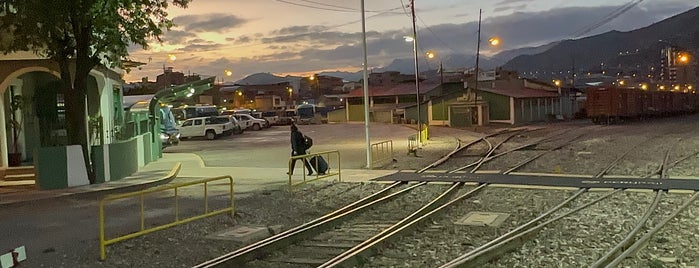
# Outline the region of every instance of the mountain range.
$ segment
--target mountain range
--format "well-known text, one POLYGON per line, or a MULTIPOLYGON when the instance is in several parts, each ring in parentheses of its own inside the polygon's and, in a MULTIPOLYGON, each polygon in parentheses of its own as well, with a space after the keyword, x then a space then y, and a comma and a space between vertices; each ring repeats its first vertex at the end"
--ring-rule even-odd
MULTIPOLYGON (((490 57, 480 56, 479 65, 480 69, 491 69, 500 66, 508 70, 518 70, 521 76, 545 79, 573 70, 578 73, 608 69, 626 73, 646 73, 660 65, 661 49, 670 45, 691 52, 699 57, 699 9, 698 7, 646 27, 626 32, 612 31, 589 37, 559 41, 536 47, 528 47, 505 51, 490 57)), ((393 59, 389 65, 372 69, 373 72, 398 71, 405 74, 415 74, 415 62, 413 58, 393 59)), ((475 65, 475 55, 452 54, 444 56, 441 60, 444 69, 471 67, 475 65)), ((236 82, 240 84, 253 84, 276 83, 280 81, 297 81, 300 77, 280 77, 265 72, 251 75, 236 82)), ((358 81, 362 79, 362 72, 336 72, 322 72, 318 74, 339 77, 349 81, 358 81)), ((440 62, 429 62, 422 58, 417 62, 420 73, 437 69, 440 62)))

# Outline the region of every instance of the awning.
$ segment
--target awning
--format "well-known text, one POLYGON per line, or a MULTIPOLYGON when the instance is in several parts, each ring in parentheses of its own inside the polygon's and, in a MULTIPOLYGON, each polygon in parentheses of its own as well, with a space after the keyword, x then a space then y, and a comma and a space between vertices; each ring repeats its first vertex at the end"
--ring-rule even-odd
POLYGON ((184 98, 188 98, 203 93, 203 92, 212 88, 214 84, 216 77, 212 76, 207 78, 183 84, 170 87, 159 91, 155 93, 149 105, 149 109, 151 114, 155 114, 155 109, 158 105, 158 102, 171 102, 178 99, 184 98))

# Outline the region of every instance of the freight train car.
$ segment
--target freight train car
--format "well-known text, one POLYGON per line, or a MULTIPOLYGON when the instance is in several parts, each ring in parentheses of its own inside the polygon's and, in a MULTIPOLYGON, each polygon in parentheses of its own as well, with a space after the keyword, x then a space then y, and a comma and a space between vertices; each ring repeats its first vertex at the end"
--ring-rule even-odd
POLYGON ((656 116, 669 116, 692 113, 697 110, 697 94, 689 93, 662 91, 646 91, 638 89, 609 87, 596 87, 586 89, 587 100, 585 106, 587 112, 587 116, 596 124, 609 124, 623 121, 656 116))

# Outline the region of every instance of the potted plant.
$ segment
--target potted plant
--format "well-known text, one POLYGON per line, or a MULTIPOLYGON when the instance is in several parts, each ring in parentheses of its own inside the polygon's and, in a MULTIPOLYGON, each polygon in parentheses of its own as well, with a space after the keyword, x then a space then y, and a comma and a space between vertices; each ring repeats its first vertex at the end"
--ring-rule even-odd
POLYGON ((8 162, 9 166, 17 166, 21 165, 22 156, 21 152, 19 148, 19 136, 21 132, 22 128, 22 122, 18 119, 17 112, 21 112, 24 104, 23 100, 21 95, 13 95, 10 104, 11 114, 8 125, 12 130, 12 142, 10 150, 8 154, 8 162))

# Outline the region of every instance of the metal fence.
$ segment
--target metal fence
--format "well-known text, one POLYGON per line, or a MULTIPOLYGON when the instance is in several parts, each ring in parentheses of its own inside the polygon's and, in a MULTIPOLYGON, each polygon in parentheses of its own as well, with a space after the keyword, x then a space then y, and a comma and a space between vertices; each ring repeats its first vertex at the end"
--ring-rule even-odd
MULTIPOLYGON (((295 187, 317 180, 334 176, 338 176, 338 181, 341 181, 341 164, 340 153, 336 149, 331 151, 327 151, 316 153, 307 154, 305 155, 293 156, 289 158, 288 167, 288 185, 290 191, 295 187), (298 182, 293 182, 291 173, 293 173, 292 166, 292 161, 296 161, 301 159, 301 162, 308 161, 316 170, 315 176, 307 176, 304 171, 302 181, 298 182), (318 162, 317 158, 315 160, 314 157, 323 157, 326 161, 328 165, 328 169, 322 174, 317 171, 318 162), (337 168, 335 169, 331 168, 333 163, 337 163, 337 168), (336 169, 336 172, 331 171, 336 169), (308 180, 307 177, 311 177, 308 180)), ((304 165, 304 163, 296 163, 299 164, 304 165)))
POLYGON ((392 140, 387 140, 389 141, 384 141, 376 143, 371 144, 371 155, 372 157, 371 168, 377 167, 379 165, 393 160, 393 145, 392 140))
MULTIPOLYGON (((112 244, 164 229, 200 219, 224 213, 230 213, 231 217, 234 215, 234 203, 233 178, 230 176, 221 176, 184 183, 122 194, 110 195, 101 200, 99 207, 100 250, 100 260, 106 259, 106 246, 112 244), (139 214, 140 218, 140 230, 138 231, 108 239, 105 236, 105 206, 109 203, 117 200, 130 199, 133 198, 139 198, 140 208, 139 214), (174 206, 173 210, 174 216, 174 220, 168 223, 148 228, 146 228, 145 215, 146 214, 144 200, 146 195, 159 193, 170 190, 174 190, 174 206), (204 193, 204 213, 198 215, 180 219, 180 208, 178 200, 178 189, 187 186, 198 185, 203 183, 204 193), (229 180, 228 190, 229 204, 226 208, 209 211, 209 183, 217 180, 229 180)), ((179 171, 181 166, 179 162, 167 177, 174 178, 179 171)))

